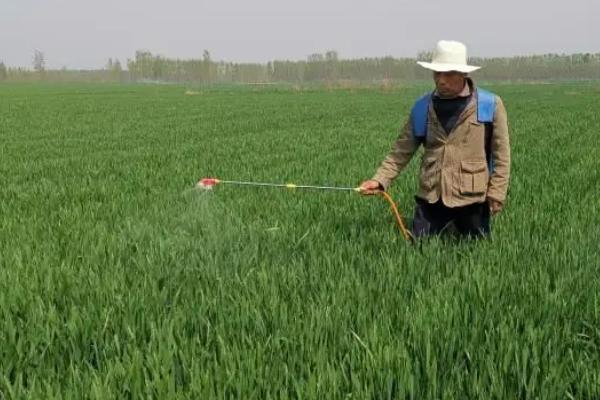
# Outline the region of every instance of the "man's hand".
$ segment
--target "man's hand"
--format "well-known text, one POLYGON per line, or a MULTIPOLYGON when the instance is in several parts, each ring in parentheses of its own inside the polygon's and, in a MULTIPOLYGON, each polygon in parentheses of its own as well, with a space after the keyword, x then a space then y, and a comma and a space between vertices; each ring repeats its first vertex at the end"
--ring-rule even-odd
POLYGON ((487 202, 490 210, 490 215, 495 216, 502 211, 503 205, 502 203, 498 201, 491 198, 487 198, 487 202))
POLYGON ((374 180, 368 180, 363 182, 360 186, 361 191, 360 193, 364 195, 374 195, 384 190, 380 183, 374 180))

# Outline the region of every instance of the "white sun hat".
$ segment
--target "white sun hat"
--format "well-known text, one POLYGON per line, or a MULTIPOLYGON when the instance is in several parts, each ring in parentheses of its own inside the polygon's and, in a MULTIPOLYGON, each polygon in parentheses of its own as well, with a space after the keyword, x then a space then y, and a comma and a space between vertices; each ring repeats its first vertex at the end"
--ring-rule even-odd
POLYGON ((460 71, 458 72, 469 73, 481 68, 478 66, 472 66, 467 64, 467 48, 462 42, 442 40, 438 42, 433 54, 432 62, 426 62, 418 61, 417 63, 423 67, 437 72, 460 71))

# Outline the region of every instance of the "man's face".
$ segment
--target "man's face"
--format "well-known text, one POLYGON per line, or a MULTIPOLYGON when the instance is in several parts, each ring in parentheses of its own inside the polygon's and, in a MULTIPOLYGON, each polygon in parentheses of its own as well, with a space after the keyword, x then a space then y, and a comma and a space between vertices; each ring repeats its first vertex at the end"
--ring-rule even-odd
POLYGON ((458 96, 464 88, 466 75, 465 73, 454 71, 448 72, 434 72, 433 76, 436 86, 437 90, 441 97, 445 97, 450 98, 458 96))

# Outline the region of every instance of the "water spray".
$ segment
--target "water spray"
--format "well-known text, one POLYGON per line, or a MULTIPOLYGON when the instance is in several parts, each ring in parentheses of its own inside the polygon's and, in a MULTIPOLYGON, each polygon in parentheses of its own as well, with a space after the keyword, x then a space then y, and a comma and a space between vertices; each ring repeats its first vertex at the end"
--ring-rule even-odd
MULTIPOLYGON (((242 181, 224 180, 213 178, 202 178, 196 185, 197 189, 207 190, 211 190, 216 186, 220 184, 238 186, 266 187, 277 188, 283 188, 293 190, 297 189, 304 190, 333 191, 342 191, 360 193, 364 191, 359 187, 349 187, 305 185, 299 185, 291 183, 279 184, 273 183, 242 181)), ((389 203, 396 220, 401 233, 406 241, 410 241, 412 236, 406 228, 401 215, 396 204, 390 195, 384 191, 377 191, 376 193, 384 198, 389 203)))

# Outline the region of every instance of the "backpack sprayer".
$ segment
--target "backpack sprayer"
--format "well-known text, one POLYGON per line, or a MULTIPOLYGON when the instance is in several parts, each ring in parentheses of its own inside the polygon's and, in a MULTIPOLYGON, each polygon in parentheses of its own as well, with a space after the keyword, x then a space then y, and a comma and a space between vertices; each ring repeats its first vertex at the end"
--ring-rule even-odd
MULTIPOLYGON (((361 193, 362 189, 359 187, 341 187, 327 186, 299 185, 290 183, 284 184, 257 182, 223 180, 215 178, 203 178, 197 183, 196 187, 205 190, 212 190, 216 185, 221 184, 239 186, 270 187, 275 188, 310 190, 333 191, 341 191, 361 193)), ((401 215, 392 197, 386 191, 378 191, 377 194, 381 196, 389 203, 396 220, 401 233, 403 237, 407 242, 413 237, 406 228, 401 215)))

